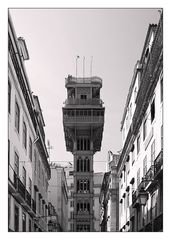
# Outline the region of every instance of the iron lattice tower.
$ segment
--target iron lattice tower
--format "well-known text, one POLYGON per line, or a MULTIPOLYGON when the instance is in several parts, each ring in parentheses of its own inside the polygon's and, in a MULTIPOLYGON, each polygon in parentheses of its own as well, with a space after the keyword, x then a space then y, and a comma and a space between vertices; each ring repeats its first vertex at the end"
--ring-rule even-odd
POLYGON ((74 221, 74 231, 94 231, 93 220, 94 216, 93 209, 93 156, 96 151, 100 151, 103 131, 104 121, 104 110, 103 103, 100 98, 100 90, 102 86, 102 81, 99 77, 81 78, 76 78, 69 75, 66 79, 65 86, 67 89, 67 99, 63 108, 63 122, 66 146, 67 151, 73 152, 74 160, 74 170, 73 174, 74 178, 74 190, 73 194, 74 204, 74 215, 73 213, 74 221))

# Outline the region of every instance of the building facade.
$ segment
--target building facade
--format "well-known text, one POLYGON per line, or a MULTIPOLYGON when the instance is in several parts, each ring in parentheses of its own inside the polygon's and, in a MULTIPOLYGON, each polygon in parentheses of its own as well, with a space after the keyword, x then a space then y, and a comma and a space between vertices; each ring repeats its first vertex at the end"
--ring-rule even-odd
POLYGON ((119 182, 117 170, 117 166, 119 159, 120 155, 116 154, 113 154, 110 150, 108 153, 107 171, 104 175, 101 188, 100 196, 99 200, 101 208, 100 213, 100 230, 104 232, 115 232, 119 231, 119 182))
POLYGON ((68 231, 74 231, 73 214, 74 216, 74 203, 73 199, 74 185, 73 168, 73 164, 69 162, 67 166, 65 168, 66 177, 68 188, 68 231))
POLYGON ((120 203, 119 224, 120 231, 162 231, 163 227, 163 25, 163 16, 161 15, 158 25, 150 24, 148 30, 145 41, 144 46, 140 60, 136 64, 132 81, 129 91, 125 108, 121 125, 123 148, 118 165, 119 187, 119 199, 120 203))
POLYGON ((101 188, 103 177, 104 174, 101 172, 96 172, 98 173, 94 173, 94 178, 93 176, 94 183, 93 187, 94 193, 94 209, 93 207, 94 211, 94 231, 99 232, 100 230, 100 204, 99 200, 101 188))
POLYGON ((45 145, 44 122, 38 98, 37 96, 33 96, 29 84, 24 64, 24 61, 29 59, 29 56, 26 44, 23 38, 17 38, 10 15, 9 14, 8 25, 8 227, 9 231, 48 231, 47 220, 47 207, 48 209, 47 192, 48 181, 50 178, 50 170, 47 159, 48 155, 47 150, 45 145))
POLYGON ((74 231, 78 232, 81 231, 94 231, 93 220, 94 216, 93 209, 93 156, 95 152, 100 151, 103 130, 104 120, 104 108, 100 99, 100 90, 102 86, 102 81, 99 77, 81 78, 76 78, 69 75, 66 79, 65 87, 67 88, 67 99, 63 108, 63 122, 66 146, 67 151, 73 152, 74 160, 74 191, 73 195, 74 201, 74 231))
POLYGON ((48 199, 49 201, 54 207, 58 217, 58 222, 60 227, 60 231, 65 232, 69 231, 68 230, 68 189, 65 172, 63 167, 54 163, 52 163, 50 164, 51 174, 51 179, 49 180, 48 193, 48 199))
POLYGON ((48 216, 47 220, 48 224, 48 231, 51 232, 59 232, 60 230, 60 226, 57 213, 56 212, 55 208, 50 201, 48 204, 48 216))

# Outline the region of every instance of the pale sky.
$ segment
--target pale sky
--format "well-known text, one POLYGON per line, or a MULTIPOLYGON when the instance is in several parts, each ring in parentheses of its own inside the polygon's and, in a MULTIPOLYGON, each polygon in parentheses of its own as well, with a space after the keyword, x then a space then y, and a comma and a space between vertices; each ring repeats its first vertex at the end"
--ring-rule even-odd
POLYGON ((128 92, 129 87, 131 82, 136 61, 140 58, 149 24, 153 23, 157 24, 159 19, 159 14, 157 9, 111 9, 10 9, 11 15, 17 36, 25 39, 29 53, 30 59, 25 62, 26 69, 31 89, 35 95, 38 95, 45 122, 46 144, 48 138, 53 148, 50 154, 50 160, 65 164, 69 161, 73 162, 73 157, 71 153, 66 151, 63 128, 62 117, 62 108, 66 99, 65 78, 70 74, 75 76, 75 60, 77 55, 81 56, 78 63, 78 76, 83 77, 83 58, 85 55, 85 76, 90 77, 90 60, 93 55, 93 75, 103 78, 103 86, 101 90, 101 98, 104 102, 105 110, 105 120, 101 152, 94 154, 94 171, 106 171, 107 152, 110 150, 114 153, 122 149, 120 126, 128 92))

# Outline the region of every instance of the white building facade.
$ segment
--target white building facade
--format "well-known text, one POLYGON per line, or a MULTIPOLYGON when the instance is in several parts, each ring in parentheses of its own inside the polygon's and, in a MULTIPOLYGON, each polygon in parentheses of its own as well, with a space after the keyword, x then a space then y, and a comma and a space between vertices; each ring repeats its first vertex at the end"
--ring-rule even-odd
POLYGON ((54 207, 57 214, 58 218, 59 231, 66 232, 68 231, 68 189, 64 167, 61 166, 54 163, 52 163, 50 164, 51 174, 51 178, 49 182, 48 191, 48 196, 49 202, 51 202, 54 207))
POLYGON ((99 200, 101 188, 103 177, 104 174, 101 172, 96 172, 98 173, 94 173, 93 178, 93 182, 94 182, 93 186, 94 192, 94 202, 93 200, 94 204, 93 206, 94 214, 94 231, 96 232, 100 232, 100 212, 101 208, 99 200))
POLYGON ((50 169, 47 161, 48 155, 45 144, 44 123, 37 95, 33 96, 30 88, 29 83, 25 69, 24 61, 29 59, 27 48, 24 39, 20 38, 17 39, 13 24, 10 16, 9 15, 8 30, 8 41, 9 45, 8 58, 8 227, 9 231, 47 231, 47 220, 43 216, 47 215, 47 208, 48 204, 47 199, 47 191, 48 181, 50 177, 50 169), (40 184, 35 183, 37 177, 38 179, 40 184))
POLYGON ((163 141, 163 62, 162 25, 163 21, 161 16, 158 25, 150 24, 148 30, 143 50, 140 61, 137 62, 128 95, 121 126, 123 148, 118 165, 119 187, 119 198, 120 202, 119 207, 119 227, 120 231, 162 231, 163 225, 163 141), (142 197, 147 198, 143 204, 142 197))
POLYGON ((73 220, 74 212, 74 203, 73 199, 74 185, 73 169, 73 165, 72 163, 68 163, 68 164, 65 168, 66 177, 68 188, 68 231, 73 232, 74 230, 74 224, 73 220))

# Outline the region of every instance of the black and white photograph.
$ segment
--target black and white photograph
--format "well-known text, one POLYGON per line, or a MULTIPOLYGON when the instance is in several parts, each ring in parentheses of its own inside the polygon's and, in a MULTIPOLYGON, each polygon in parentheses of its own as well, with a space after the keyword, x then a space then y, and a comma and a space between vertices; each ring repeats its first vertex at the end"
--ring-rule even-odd
POLYGON ((164 127, 163 116, 163 106, 164 102, 163 85, 163 21, 165 14, 163 7, 121 8, 88 8, 14 7, 8 7, 7 25, 8 61, 7 90, 8 94, 7 115, 8 159, 7 200, 8 209, 6 213, 8 220, 7 233, 19 232, 116 232, 120 234, 124 232, 163 232, 163 131, 164 127))

